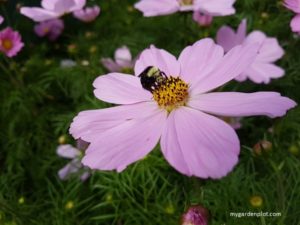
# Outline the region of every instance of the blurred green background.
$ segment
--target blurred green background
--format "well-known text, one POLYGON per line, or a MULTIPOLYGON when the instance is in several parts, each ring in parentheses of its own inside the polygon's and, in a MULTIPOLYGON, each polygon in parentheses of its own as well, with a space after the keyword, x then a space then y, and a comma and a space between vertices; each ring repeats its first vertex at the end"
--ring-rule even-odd
POLYGON ((102 14, 93 22, 87 25, 68 15, 64 18, 65 30, 62 36, 55 42, 50 42, 35 35, 33 31, 34 23, 17 12, 17 5, 39 5, 41 1, 0 1, 1 9, 0 14, 5 17, 5 22, 1 27, 8 25, 21 32, 25 46, 16 58, 10 59, 0 56, 0 131, 0 224, 7 225, 93 225, 100 224, 133 225, 168 225, 179 224, 182 213, 192 204, 203 204, 211 213, 211 225, 268 225, 300 225, 300 166, 299 161, 300 133, 300 108, 293 109, 283 118, 272 120, 265 117, 244 118, 242 129, 238 131, 242 146, 239 165, 228 176, 220 180, 204 180, 187 177, 176 172, 163 158, 158 146, 149 156, 126 169, 123 173, 94 171, 90 179, 82 183, 77 176, 65 181, 58 180, 57 171, 69 161, 59 158, 55 152, 60 136, 65 135, 67 143, 74 144, 74 140, 68 135, 68 128, 74 116, 80 111, 87 109, 105 108, 111 106, 96 99, 93 95, 92 81, 98 76, 107 73, 99 60, 103 57, 113 57, 115 49, 126 44, 135 56, 151 44, 167 50, 176 55, 186 46, 204 37, 215 37, 216 31, 224 24, 236 27, 244 17, 248 19, 248 31, 261 30, 269 36, 277 37, 287 54, 277 64, 286 69, 286 75, 268 85, 259 85, 249 82, 228 84, 224 89, 248 92, 263 90, 278 91, 300 103, 300 37, 293 34, 288 26, 293 14, 283 7, 281 2, 272 0, 236 0, 237 15, 216 18, 210 28, 202 28, 192 21, 191 14, 180 13, 161 17, 145 18, 133 8, 134 0, 100 0, 88 1, 88 5, 100 5, 102 14), (246 217, 242 218, 230 217, 230 212, 281 212, 281 217, 246 217), (262 139, 272 142, 272 149, 260 155, 254 155, 252 147, 262 139), (61 59, 71 59, 77 62, 77 66, 70 68, 59 67, 61 59), (264 200, 259 207, 251 205, 250 198, 258 195, 264 200), (268 132, 269 127, 273 127, 273 133, 268 132))

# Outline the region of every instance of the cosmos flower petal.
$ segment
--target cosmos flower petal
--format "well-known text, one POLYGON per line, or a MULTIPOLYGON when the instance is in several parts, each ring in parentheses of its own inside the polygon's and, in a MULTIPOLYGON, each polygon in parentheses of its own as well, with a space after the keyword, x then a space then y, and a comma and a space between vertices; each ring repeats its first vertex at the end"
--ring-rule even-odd
POLYGON ((215 44, 213 40, 209 38, 200 40, 191 46, 186 47, 181 53, 178 60, 180 62, 181 68, 180 76, 188 83, 200 79, 204 77, 213 70, 223 57, 224 56, 224 52, 221 46, 215 44))
POLYGON ((127 46, 123 46, 119 48, 115 51, 114 59, 115 58, 116 63, 122 67, 131 67, 132 65, 132 56, 130 51, 128 47, 127 46))
POLYGON ((231 15, 235 13, 235 10, 233 6, 235 0, 195 0, 195 4, 197 9, 199 9, 204 13, 214 16, 222 16, 231 15))
POLYGON ((20 11, 20 13, 30 18, 36 22, 40 22, 57 18, 61 15, 60 14, 56 12, 43 9, 44 8, 34 7, 22 7, 20 11))
POLYGON ((87 180, 90 176, 90 172, 89 171, 85 171, 80 177, 80 180, 83 182, 87 180))
POLYGON ((55 11, 61 14, 68 12, 70 12, 72 8, 73 8, 77 5, 76 4, 75 0, 60 0, 62 1, 58 1, 55 5, 54 11, 55 11))
POLYGON ((4 19, 0 14, 0 24, 2 24, 4 20, 4 19))
POLYGON ((233 79, 244 71, 252 64, 256 57, 258 53, 259 45, 255 44, 246 44, 237 46, 230 50, 216 66, 215 69, 202 79, 196 81, 199 82, 192 83, 191 90, 191 95, 193 95, 207 92, 220 86, 224 84, 233 79))
POLYGON ((58 171, 58 175, 61 180, 67 180, 70 175, 70 174, 78 172, 81 167, 81 164, 79 160, 77 159, 73 159, 70 163, 66 164, 63 168, 58 171))
POLYGON ((55 9, 55 5, 61 0, 42 0, 41 4, 44 9, 50 10, 54 10, 55 9))
POLYGON ((295 16, 291 21, 290 25, 293 32, 300 32, 300 14, 299 14, 295 16))
POLYGON ((162 15, 166 15, 174 13, 180 9, 180 5, 179 5, 178 1, 170 0, 158 0, 160 1, 154 0, 141 0, 134 5, 135 8, 142 12, 145 17, 157 16, 162 15))
POLYGON ((142 88, 139 77, 118 73, 111 73, 107 75, 100 76, 94 81, 93 85, 95 88, 94 93, 97 98, 103 101, 112 103, 117 104, 131 104, 144 101, 150 101, 152 97, 151 93, 142 88))
MULTIPOLYGON (((251 80, 256 83, 263 83, 268 84, 271 80, 271 78, 278 78, 282 77, 285 73, 285 72, 282 68, 271 63, 265 63, 255 62, 248 68, 246 73, 250 80, 251 80)), ((238 82, 240 79, 239 75, 236 79, 238 82)))
POLYGON ((78 19, 84 22, 91 22, 95 20, 98 16, 100 13, 100 7, 96 5, 92 7, 87 7, 84 9, 77 10, 73 12, 73 16, 78 19))
POLYGON ((264 115, 272 118, 281 116, 285 115, 288 110, 296 106, 296 103, 292 100, 286 97, 281 96, 278 92, 262 92, 250 93, 228 92, 223 92, 221 93, 209 93, 196 96, 192 96, 188 104, 190 107, 212 114, 220 116, 231 116, 236 117, 245 116, 264 115))
POLYGON ((168 113, 160 111, 146 118, 140 119, 133 118, 133 119, 124 121, 117 126, 109 130, 98 136, 98 138, 90 144, 82 161, 84 165, 92 169, 107 170, 117 170, 119 173, 129 165, 134 162, 144 158, 156 145, 161 135, 168 113))
POLYGON ((223 26, 218 30, 216 39, 218 44, 222 46, 224 48, 225 52, 227 52, 235 46, 241 43, 236 43, 236 35, 234 31, 231 27, 227 26, 223 26))
POLYGON ((242 44, 245 39, 246 39, 247 31, 247 20, 245 19, 243 19, 241 23, 240 23, 238 28, 237 31, 236 36, 235 40, 236 38, 236 43, 238 44, 242 44))
POLYGON ((111 59, 109 58, 103 58, 102 57, 101 62, 106 69, 111 72, 121 72, 122 69, 123 68, 111 59))
POLYGON ((113 128, 126 121, 134 119, 140 119, 148 117, 161 111, 157 106, 156 102, 144 102, 136 104, 119 106, 110 108, 95 110, 82 111, 74 118, 72 123, 70 127, 70 132, 76 140, 80 138, 85 141, 90 142, 97 140, 100 135, 108 130, 113 128))
MULTIPOLYGON (((262 45, 259 51, 261 51, 260 52, 257 57, 256 62, 265 62, 269 63, 274 62, 279 59, 284 55, 284 51, 282 47, 279 44, 277 39, 275 38, 266 38, 262 43, 262 45)), ((250 37, 251 33, 249 36, 250 37)))
POLYGON ((298 0, 285 0, 284 3, 285 6, 289 9, 296 13, 300 13, 300 1, 298 0))
POLYGON ((71 8, 71 11, 79 10, 83 8, 86 4, 86 0, 74 0, 75 2, 75 4, 73 8, 71 8))
POLYGON ((161 148, 164 155, 167 160, 175 169, 184 174, 190 176, 195 176, 203 178, 221 178, 229 173, 237 163, 240 147, 238 138, 234 130, 226 123, 219 119, 191 108, 183 107, 171 112, 161 138, 161 148))
POLYGON ((60 157, 68 158, 72 159, 80 155, 81 154, 79 150, 71 145, 70 144, 66 144, 64 145, 59 145, 56 151, 57 155, 62 156, 60 157))
POLYGON ((149 66, 154 66, 158 68, 162 71, 167 75, 178 76, 180 73, 180 65, 176 58, 168 52, 162 49, 158 49, 154 46, 151 46, 151 47, 145 50, 141 53, 139 58, 136 62, 134 70, 135 70, 135 75, 138 76, 149 66))

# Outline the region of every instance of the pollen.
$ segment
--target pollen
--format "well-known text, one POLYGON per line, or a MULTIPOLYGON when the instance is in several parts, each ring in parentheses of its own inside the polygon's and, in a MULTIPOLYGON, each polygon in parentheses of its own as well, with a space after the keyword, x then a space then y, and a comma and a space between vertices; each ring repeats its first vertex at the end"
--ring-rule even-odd
POLYGON ((177 107, 185 105, 186 102, 188 97, 188 84, 184 82, 184 81, 177 77, 169 77, 163 81, 153 92, 153 97, 160 107, 165 109, 170 112, 172 110, 177 107))
POLYGON ((180 5, 185 6, 189 5, 193 5, 193 2, 195 1, 191 0, 180 0, 179 3, 180 1, 180 5))

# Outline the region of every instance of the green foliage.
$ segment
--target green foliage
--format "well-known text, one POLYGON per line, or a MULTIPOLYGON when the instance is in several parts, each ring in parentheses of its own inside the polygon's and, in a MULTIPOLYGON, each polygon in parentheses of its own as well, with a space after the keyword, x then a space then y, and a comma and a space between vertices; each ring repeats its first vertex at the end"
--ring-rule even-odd
MULTIPOLYGON (((225 23, 236 28, 242 18, 247 18, 249 23, 248 31, 261 30, 270 36, 276 36, 287 52, 279 64, 286 69, 286 76, 267 85, 258 85, 248 82, 240 84, 233 82, 224 89, 250 92, 260 90, 270 90, 277 91, 300 102, 300 95, 298 89, 300 82, 300 38, 291 33, 289 24, 292 14, 284 8, 280 2, 269 0, 238 0, 236 4, 237 14, 232 16, 216 18, 211 28, 201 28, 191 20, 191 14, 177 14, 161 17, 143 18, 141 14, 132 8, 135 1, 131 0, 88 1, 90 5, 99 4, 102 11, 100 17, 93 23, 87 24, 77 21, 70 16, 65 17, 66 28, 62 37, 55 44, 36 37, 32 31, 33 23, 16 12, 16 1, 1 3, 1 15, 5 15, 6 23, 19 30, 22 34, 26 46, 16 59, 8 59, 3 56, 0 63, 0 127, 0 224, 55 225, 120 224, 129 225, 178 224, 182 213, 192 204, 201 204, 208 208, 211 214, 211 224, 216 225, 225 224, 252 225, 257 224, 300 225, 300 172, 299 155, 292 154, 288 151, 292 145, 294 150, 300 149, 300 113, 298 108, 291 111, 286 117, 274 120, 263 118, 247 118, 243 120, 243 127, 238 133, 243 146, 239 163, 232 173, 220 180, 203 180, 186 177, 174 171, 163 158, 158 148, 143 160, 132 165, 122 173, 94 171, 92 177, 86 182, 82 183, 75 177, 67 181, 60 181, 57 176, 57 172, 67 161, 56 156, 56 151, 58 136, 68 134, 68 128, 73 118, 81 110, 110 107, 93 96, 92 82, 98 76, 107 72, 100 62, 101 57, 112 57, 115 49, 126 44, 135 55, 151 44, 168 50, 177 56, 185 46, 207 36, 214 37, 218 28, 225 23), (252 146, 261 139, 267 139, 273 143, 272 151, 259 156, 253 155, 252 146), (281 212, 281 217, 250 217, 238 218, 230 216, 230 212, 249 212, 281 212), (255 195, 263 197, 263 205, 259 208, 252 207, 248 200, 255 195), (60 60, 70 58, 77 62, 77 66, 70 68, 60 68, 60 60), (87 60, 89 65, 83 66, 82 60, 87 60), (273 127, 273 133, 268 132, 269 127, 273 127)), ((38 5, 39 1, 24 1, 24 5, 38 5)), ((67 142, 74 143, 69 136, 67 142)))

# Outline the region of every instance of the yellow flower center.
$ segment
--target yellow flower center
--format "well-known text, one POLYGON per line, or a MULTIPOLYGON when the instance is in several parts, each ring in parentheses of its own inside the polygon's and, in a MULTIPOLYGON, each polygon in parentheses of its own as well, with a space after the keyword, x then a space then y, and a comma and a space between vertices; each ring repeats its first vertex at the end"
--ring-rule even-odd
POLYGON ((184 82, 184 81, 177 77, 167 77, 169 78, 164 79, 162 83, 160 83, 158 87, 153 91, 153 97, 160 107, 165 109, 170 112, 171 111, 175 108, 185 105, 186 102, 188 98, 188 84, 184 82))
POLYGON ((43 30, 44 33, 46 34, 50 31, 48 27, 45 27, 43 30))
POLYGON ((5 50, 9 51, 13 46, 13 45, 12 41, 8 39, 4 39, 2 42, 2 45, 5 50))
POLYGON ((193 5, 194 0, 180 0, 179 2, 181 6, 193 5))

